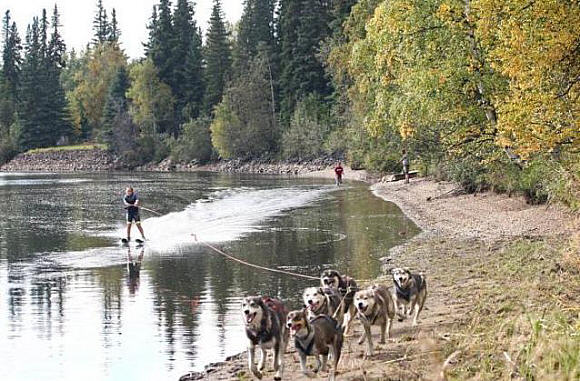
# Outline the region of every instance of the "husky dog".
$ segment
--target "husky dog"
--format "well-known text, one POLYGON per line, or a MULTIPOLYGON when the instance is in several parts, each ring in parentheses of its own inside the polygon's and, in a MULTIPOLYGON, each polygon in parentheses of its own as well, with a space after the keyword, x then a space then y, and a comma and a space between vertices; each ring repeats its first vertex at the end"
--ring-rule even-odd
POLYGON ((284 365, 283 363, 284 355, 288 341, 288 331, 284 324, 286 320, 287 311, 282 302, 274 298, 253 296, 244 298, 242 302, 242 314, 244 319, 246 334, 248 341, 248 363, 251 373, 256 377, 261 379, 266 359, 266 349, 273 349, 274 358, 273 361, 273 367, 276 372, 274 380, 281 380, 283 375, 284 365), (255 351, 256 346, 260 347, 261 357, 257 368, 254 361, 255 351))
POLYGON ((345 275, 341 275, 338 271, 327 269, 322 272, 321 277, 321 283, 322 287, 328 287, 337 290, 343 299, 342 302, 342 310, 341 314, 343 317, 342 327, 344 328, 344 336, 348 333, 352 324, 352 320, 356 312, 356 310, 353 304, 353 297, 358 288, 356 281, 352 278, 345 275))
MULTIPOLYGON (((309 287, 304 290, 303 295, 303 301, 304 305, 308 310, 308 318, 312 320, 315 316, 323 314, 334 318, 335 313, 340 305, 341 298, 336 290, 328 287, 323 288, 321 287, 309 287)), ((342 315, 339 310, 336 318, 340 322, 342 322, 342 315)))
POLYGON ((371 357, 374 353, 371 332, 371 325, 381 325, 381 338, 380 343, 385 343, 385 339, 390 337, 391 326, 395 313, 394 304, 387 288, 381 285, 375 284, 366 289, 356 292, 354 299, 354 303, 356 307, 359 318, 364 328, 364 332, 357 343, 362 344, 366 337, 368 346, 366 354, 371 357))
POLYGON ((336 320, 326 315, 319 315, 310 320, 308 318, 306 307, 305 309, 292 311, 287 315, 287 325, 294 337, 295 347, 299 355, 302 372, 309 377, 314 377, 314 372, 325 370, 329 354, 333 361, 333 365, 329 379, 334 380, 337 367, 341 354, 343 342, 343 336, 341 328, 336 320), (313 372, 306 368, 306 359, 308 355, 312 355, 316 356, 317 362, 317 369, 313 372))
POLYGON ((427 295, 427 286, 425 278, 422 274, 412 274, 408 268, 395 268, 390 271, 393 279, 394 285, 391 289, 391 293, 395 302, 396 312, 400 321, 413 314, 413 326, 417 325, 418 316, 423 308, 427 295))

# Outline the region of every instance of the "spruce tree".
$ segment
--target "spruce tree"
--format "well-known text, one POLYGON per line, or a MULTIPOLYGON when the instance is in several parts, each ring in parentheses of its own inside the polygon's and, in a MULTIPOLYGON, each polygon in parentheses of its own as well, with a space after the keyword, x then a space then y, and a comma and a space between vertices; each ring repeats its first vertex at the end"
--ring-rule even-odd
POLYGON ((11 22, 10 12, 8 11, 4 15, 2 30, 2 39, 4 43, 2 55, 2 69, 0 77, 0 85, 2 89, 0 104, 0 125, 7 128, 15 121, 15 117, 18 100, 18 95, 20 84, 22 58, 21 54, 22 48, 21 42, 15 22, 11 22))
POLYGON ((330 30, 328 25, 330 8, 327 3, 314 0, 281 0, 280 28, 281 50, 281 77, 280 81, 281 101, 281 118, 287 124, 296 104, 296 103, 307 95, 313 93, 324 96, 329 94, 331 90, 329 82, 325 75, 324 69, 319 57, 320 45, 329 35, 330 30))
POLYGON ((173 29, 171 9, 171 2, 168 0, 161 0, 156 10, 157 18, 153 28, 150 32, 149 46, 148 51, 148 57, 152 58, 154 64, 157 69, 159 77, 165 84, 172 84, 173 68, 173 62, 175 58, 173 54, 174 30, 173 29))
POLYGON ((194 11, 188 0, 178 0, 176 8, 173 16, 173 26, 174 34, 172 43, 173 47, 173 61, 171 64, 173 71, 172 75, 168 83, 171 87, 176 100, 176 106, 178 122, 182 122, 184 109, 187 105, 186 115, 194 118, 198 116, 203 95, 202 76, 201 33, 197 27, 193 15, 194 11))
POLYGON ((205 47, 205 60, 206 66, 205 70, 206 90, 204 100, 204 110, 209 114, 211 114, 215 105, 221 101, 226 84, 230 76, 231 68, 231 49, 226 28, 224 23, 220 0, 214 0, 214 3, 208 29, 206 46, 205 47))
POLYGON ((243 13, 239 25, 239 30, 234 51, 234 67, 236 75, 243 75, 248 68, 250 62, 259 54, 261 50, 266 51, 269 61, 276 61, 273 57, 276 51, 275 26, 274 18, 275 8, 275 4, 273 0, 246 0, 243 13))
POLYGON ((103 7, 102 0, 97 0, 97 11, 95 16, 93 20, 93 28, 94 36, 92 41, 94 45, 108 41, 110 33, 110 26, 108 21, 107 12, 103 7))
POLYGON ((152 57, 151 49, 154 49, 157 45, 157 41, 156 34, 157 36, 158 21, 157 8, 154 4, 151 17, 148 26, 147 24, 148 34, 148 41, 143 44, 145 52, 145 57, 152 57))
POLYGON ((25 150, 31 148, 42 147, 48 143, 46 127, 39 111, 43 110, 43 81, 41 76, 43 72, 42 47, 41 43, 39 22, 37 17, 34 17, 33 22, 27 29, 25 48, 25 58, 22 67, 21 90, 19 110, 22 117, 22 129, 19 138, 19 146, 25 150))
POLYGON ((103 110, 102 123, 102 128, 100 132, 100 140, 109 145, 110 149, 116 152, 117 147, 113 139, 114 133, 114 124, 116 119, 128 112, 128 107, 126 93, 130 86, 130 82, 128 73, 125 67, 123 66, 118 69, 116 74, 110 85, 105 105, 103 110))
POLYGON ((46 124, 52 127, 54 138, 57 142, 60 138, 72 135, 72 130, 67 109, 67 102, 64 89, 60 80, 62 70, 65 64, 66 46, 59 31, 60 23, 60 18, 56 4, 51 19, 52 29, 45 59, 46 73, 46 85, 45 89, 47 106, 49 119, 46 124))
POLYGON ((60 17, 58 11, 57 5, 55 4, 51 21, 51 26, 52 30, 48 47, 48 53, 50 62, 55 66, 61 70, 65 65, 66 47, 59 29, 61 26, 60 21, 60 17))
POLYGON ((108 41, 118 43, 121 35, 121 32, 118 23, 116 15, 116 11, 114 7, 112 10, 110 27, 109 28, 108 41))

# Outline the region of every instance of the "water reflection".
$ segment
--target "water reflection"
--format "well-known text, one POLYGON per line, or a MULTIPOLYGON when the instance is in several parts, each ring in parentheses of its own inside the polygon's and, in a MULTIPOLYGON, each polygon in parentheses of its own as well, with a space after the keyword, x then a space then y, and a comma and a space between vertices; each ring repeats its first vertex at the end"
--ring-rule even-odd
POLYGON ((135 294, 139 287, 140 275, 141 267, 145 250, 144 246, 141 248, 137 257, 132 256, 132 250, 129 246, 127 249, 127 267, 128 273, 127 284, 130 295, 135 295, 135 294))
MULTIPOLYGON (((86 378, 87 373, 96 379, 175 379, 184 373, 242 350, 245 342, 238 309, 241 298, 249 294, 267 294, 287 300, 291 307, 300 305, 300 291, 313 283, 296 278, 264 272, 237 264, 194 242, 181 242, 170 249, 161 242, 151 242, 140 248, 117 246, 116 232, 123 227, 123 215, 119 204, 119 193, 128 182, 134 184, 148 205, 165 214, 174 213, 178 223, 191 223, 183 216, 205 216, 187 231, 199 231, 201 240, 235 231, 237 240, 218 240, 218 248, 249 262, 317 276, 322 268, 333 267, 361 279, 374 277, 379 271, 377 258, 385 254, 388 249, 416 233, 418 229, 393 206, 374 197, 364 185, 352 184, 337 190, 323 180, 312 180, 203 174, 143 174, 136 179, 135 174, 57 175, 60 180, 83 180, 79 181, 48 181, 0 187, 0 326, 5 337, 0 343, 0 355, 8 365, 0 368, 0 378, 12 380, 86 378), (91 209, 84 206, 89 195, 94 205, 91 209), (230 208, 214 210, 217 201, 230 208), (238 208, 228 198, 228 194, 237 197, 238 208), (276 204, 260 198, 276 196, 276 204), (192 207, 196 213, 182 213, 192 207), (292 207, 281 208, 285 202, 292 207)), ((144 218, 170 241, 172 229, 178 230, 169 217, 163 224, 144 218)))

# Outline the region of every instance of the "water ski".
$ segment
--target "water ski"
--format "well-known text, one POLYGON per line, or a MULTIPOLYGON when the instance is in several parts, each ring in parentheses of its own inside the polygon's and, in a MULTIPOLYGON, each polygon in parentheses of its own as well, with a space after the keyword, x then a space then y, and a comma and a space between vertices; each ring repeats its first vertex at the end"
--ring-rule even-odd
MULTIPOLYGON (((129 239, 125 238, 121 238, 121 243, 124 245, 128 245, 130 243, 129 239)), ((139 246, 144 244, 145 242, 143 240, 139 239, 135 239, 135 243, 139 246)))

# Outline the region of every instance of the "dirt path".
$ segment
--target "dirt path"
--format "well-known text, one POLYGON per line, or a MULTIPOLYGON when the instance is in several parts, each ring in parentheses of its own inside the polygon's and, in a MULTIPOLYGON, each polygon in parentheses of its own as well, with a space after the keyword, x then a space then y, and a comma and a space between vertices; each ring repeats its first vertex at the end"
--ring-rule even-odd
MULTIPOLYGON (((482 270, 490 259, 502 252, 508 241, 528 236, 541 237, 568 236, 572 229, 567 222, 572 217, 558 207, 528 206, 523 199, 491 194, 467 195, 455 195, 455 186, 450 183, 437 183, 422 179, 413 179, 409 185, 401 182, 376 184, 371 187, 378 196, 395 203, 425 231, 403 245, 393 249, 384 260, 383 268, 406 266, 426 274, 428 285, 428 298, 417 327, 412 327, 410 321, 393 323, 392 337, 385 345, 376 345, 375 355, 368 359, 363 356, 365 347, 356 343, 362 328, 356 321, 353 336, 346 338, 337 376, 338 380, 443 380, 442 371, 444 362, 450 362, 453 348, 447 345, 461 335, 469 315, 475 310, 474 301, 481 296, 481 288, 493 287, 495 281, 482 270)), ((246 354, 240 354, 225 362, 209 366, 204 373, 184 376, 182 380, 198 379, 221 380, 253 379, 247 370, 246 354)), ((285 360, 286 367, 284 379, 298 381, 310 379, 301 374, 297 355, 291 342, 285 360)), ((366 180, 369 174, 348 170, 345 179, 366 180)), ((274 379, 269 360, 264 379, 274 379)), ((393 282, 384 275, 375 281, 388 285, 393 282)), ((331 177, 333 172, 321 171, 313 176, 331 177)), ((378 327, 373 327, 374 342, 378 343, 378 327)), ((328 378, 325 373, 318 375, 319 380, 328 378)))

